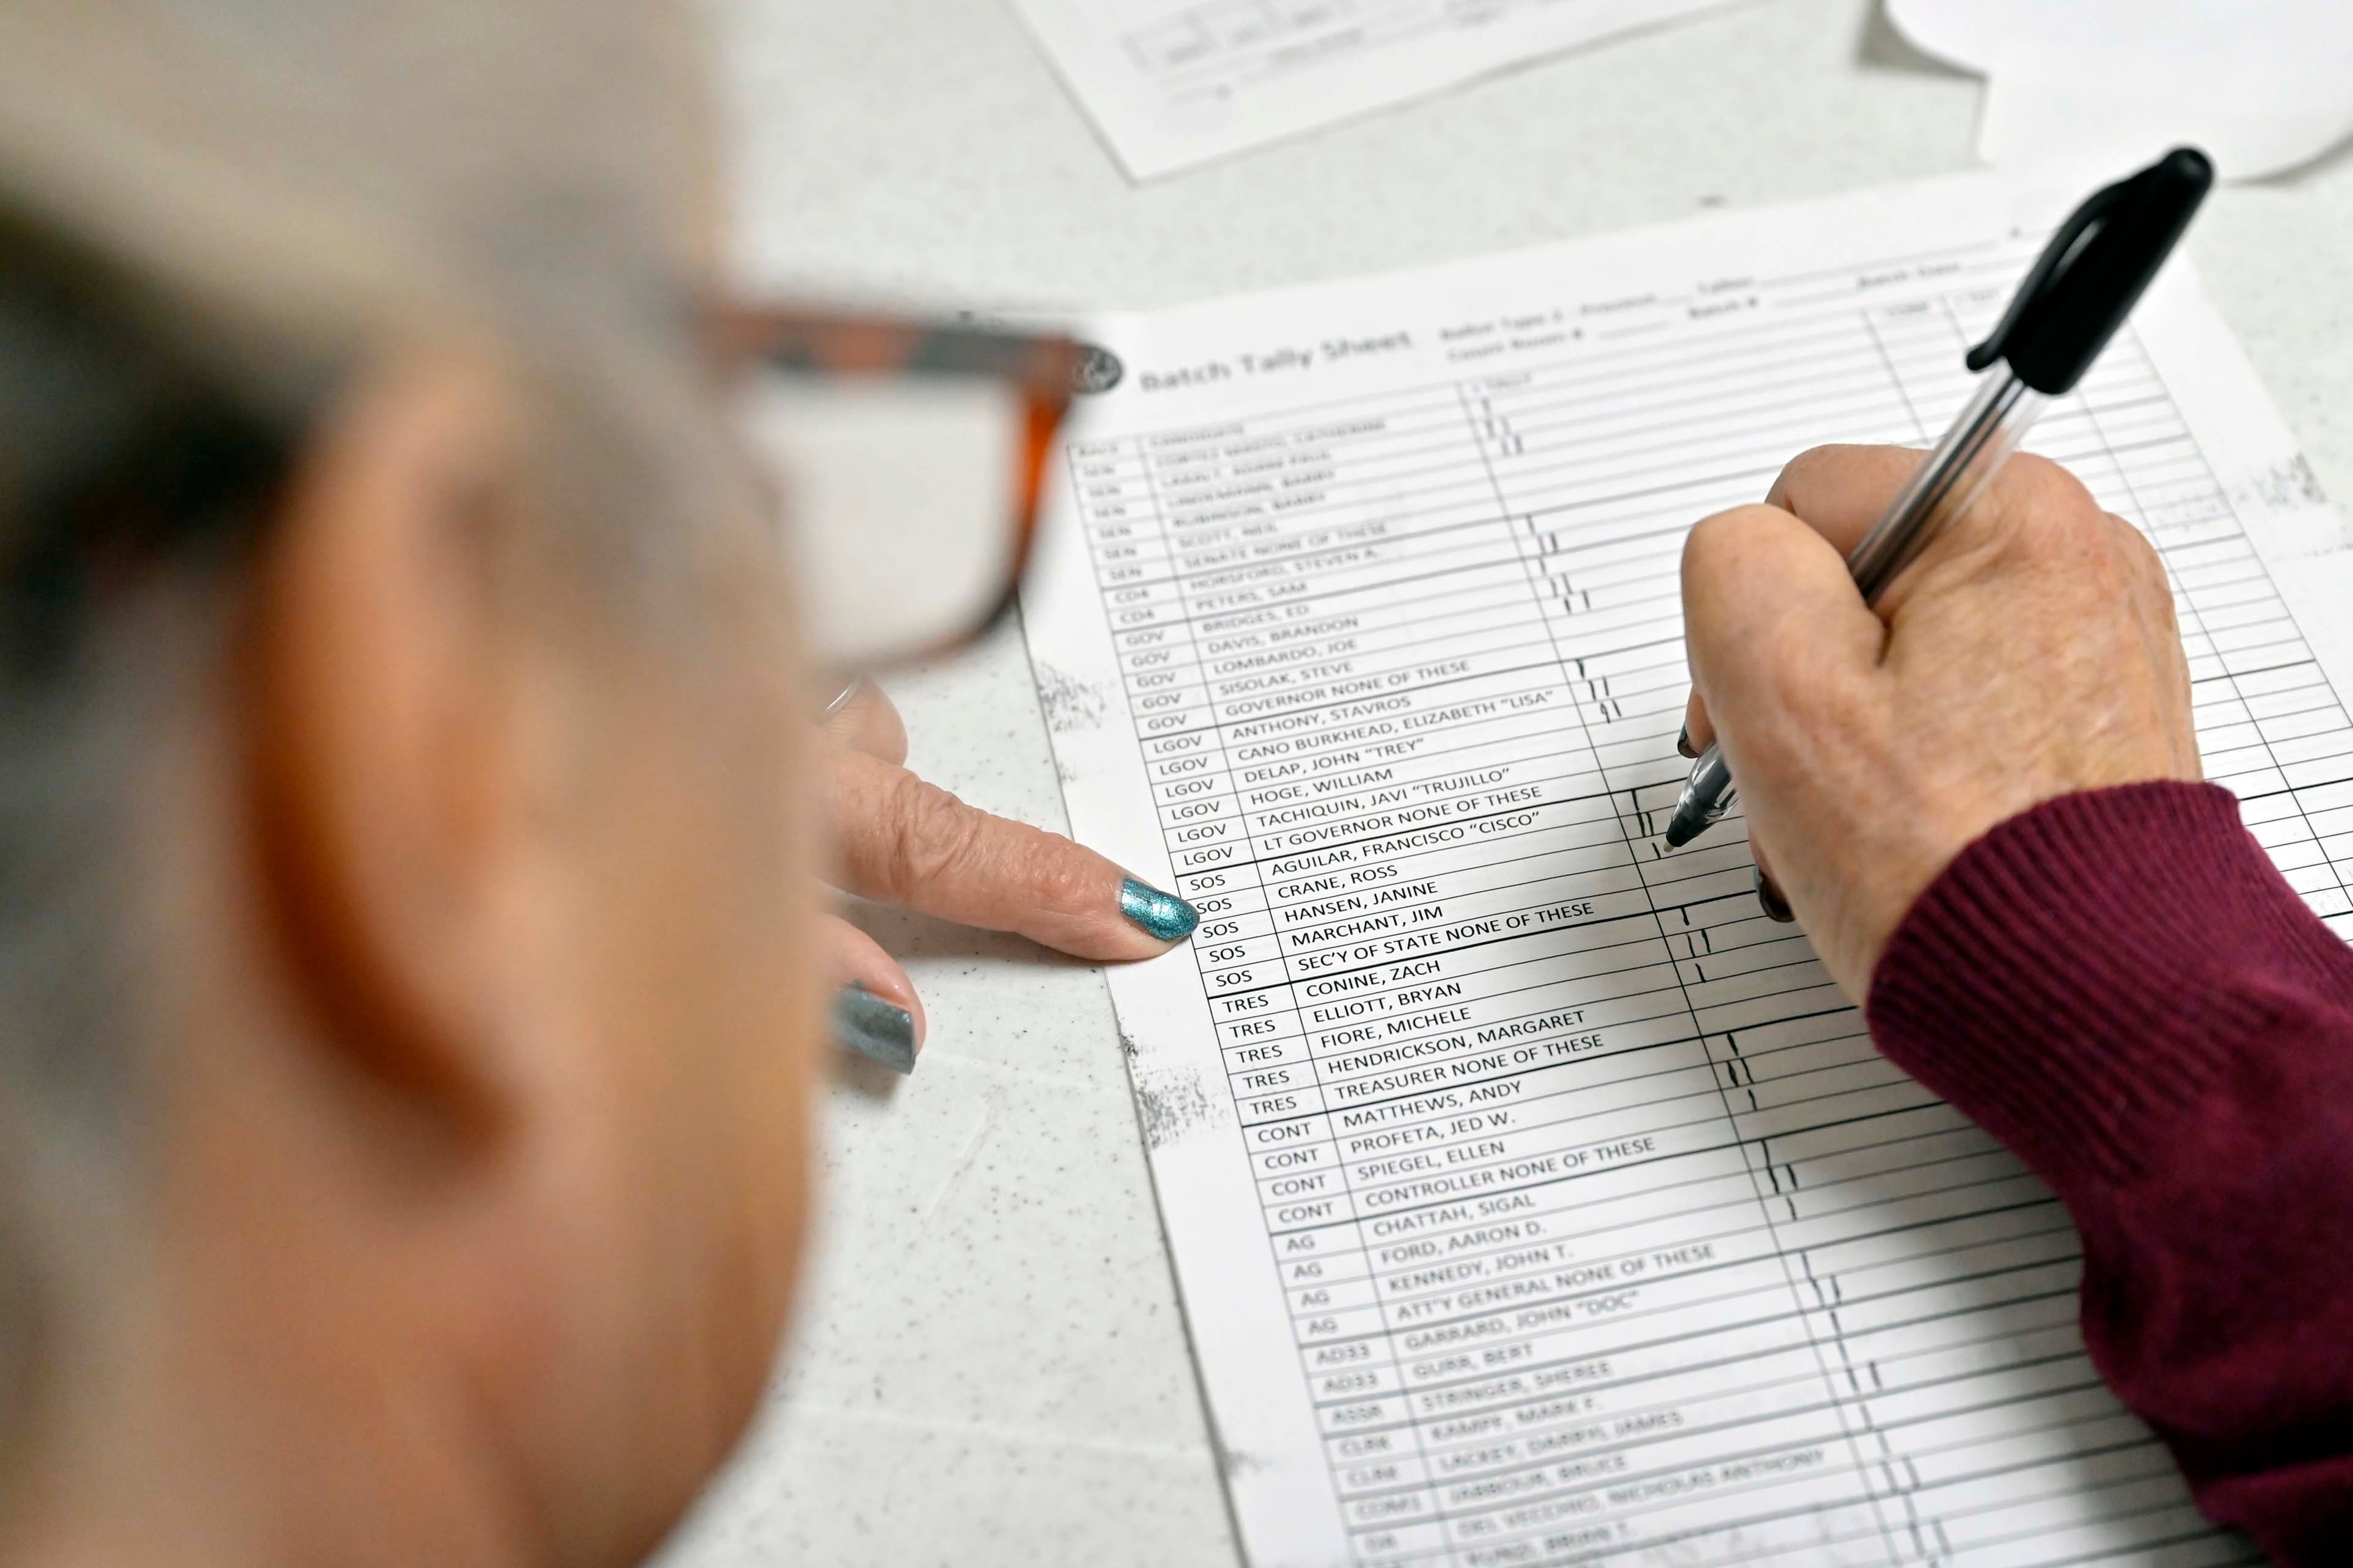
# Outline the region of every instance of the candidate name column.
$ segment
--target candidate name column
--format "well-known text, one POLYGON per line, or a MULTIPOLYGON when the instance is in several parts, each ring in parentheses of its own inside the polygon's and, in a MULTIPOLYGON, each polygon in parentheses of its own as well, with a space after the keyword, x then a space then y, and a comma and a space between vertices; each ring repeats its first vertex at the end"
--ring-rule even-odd
MULTIPOLYGON (((1285 1027, 1329 1030, 1407 1008, 1388 994, 1412 982, 1386 973, 1335 987, 1336 944, 1368 946, 1418 923, 1435 932, 1443 916, 1404 845, 1377 855, 1354 843, 1410 823, 1451 824, 1526 803, 1487 800, 1518 767, 1546 774, 1550 742, 1521 747, 1503 769, 1445 754, 1556 682, 1536 611, 1448 387, 1361 399, 1150 438, 1145 447, 1209 702, 1280 947, 1285 1027)), ((1327 1458, 1362 1560, 1418 1559, 1447 1552, 1349 1191, 1335 1162, 1321 1075, 1284 1062, 1285 1083, 1238 1079, 1238 1095, 1311 1392, 1326 1415, 1327 1458)), ((1215 1011, 1262 996, 1267 961, 1254 946, 1229 959, 1213 944, 1199 949, 1215 1011)), ((1409 942, 1426 964, 1436 935, 1409 942)))
MULTIPOLYGON (((1098 443, 1073 449, 1073 475, 1119 664, 1179 890, 1203 913, 1192 948, 1218 1033, 1313 1398, 1376 1400, 1397 1390, 1398 1371, 1382 1345, 1346 1334, 1369 1306, 1368 1266, 1303 1047, 1285 968, 1271 931, 1263 891, 1234 806, 1233 768, 1206 698, 1200 641, 1143 443, 1098 443)), ((1378 1433, 1333 1439, 1328 1456, 1364 1561, 1397 1561, 1443 1549, 1435 1521, 1416 1522, 1425 1508, 1388 1498, 1351 1501, 1371 1487, 1393 1488, 1414 1461, 1410 1439, 1378 1433)), ((1168 451, 1180 490, 1261 447, 1246 426, 1149 437, 1168 451)), ((1280 640, 1219 620, 1216 641, 1223 658, 1280 640)))
MULTIPOLYGON (((1201 963, 1234 1091, 1246 1117, 1288 1111, 1287 1091, 1313 1081, 1286 991, 1265 902, 1235 806, 1232 772, 1204 695, 1201 664, 1155 489, 1137 441, 1075 443, 1070 453, 1074 489, 1152 795, 1179 891, 1201 912, 1192 950, 1201 963)), ((1286 1141, 1278 1151, 1285 1174, 1313 1174, 1326 1156, 1286 1141)))

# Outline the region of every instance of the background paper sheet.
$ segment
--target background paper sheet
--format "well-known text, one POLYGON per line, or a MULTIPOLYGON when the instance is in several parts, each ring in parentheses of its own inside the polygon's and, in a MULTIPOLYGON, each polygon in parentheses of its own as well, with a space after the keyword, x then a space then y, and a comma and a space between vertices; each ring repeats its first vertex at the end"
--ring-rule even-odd
POLYGON ((2014 163, 2063 156, 2100 154, 2127 164, 2146 162, 2168 146, 2189 142, 2207 151, 2225 180, 2258 179, 2309 162, 2353 133, 2353 6, 2341 0, 1888 0, 1889 18, 1916 47, 1988 78, 1979 131, 1980 153, 1989 163, 2014 163))
POLYGON ((1144 180, 1430 93, 1558 49, 1723 4, 1725 0, 1012 0, 1130 174, 1144 180))

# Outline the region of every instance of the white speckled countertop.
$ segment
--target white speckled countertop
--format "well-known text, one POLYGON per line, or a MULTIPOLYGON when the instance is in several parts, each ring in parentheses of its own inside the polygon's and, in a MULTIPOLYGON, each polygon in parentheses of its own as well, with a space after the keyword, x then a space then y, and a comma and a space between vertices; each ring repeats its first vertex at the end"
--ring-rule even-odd
MULTIPOLYGON (((1143 306, 1366 272, 1968 167, 1977 84, 1915 58, 1876 20, 1874 0, 1753 0, 1692 23, 1567 56, 1455 93, 1142 188, 1127 183, 1000 0, 715 0, 724 78, 741 130, 741 264, 762 287, 809 294, 983 307, 1143 306)), ((868 923, 923 987, 934 1033, 912 1079, 844 1065, 828 1099, 822 1223, 804 1298, 766 1415, 662 1562, 662 1568, 761 1565, 1223 1564, 1238 1562, 1156 1216, 1106 989, 1095 972, 1014 940, 878 913, 868 923)), ((2353 499, 2353 154, 2343 151, 2297 177, 2219 194, 2190 242, 2200 268, 2333 495, 2353 499)), ((893 682, 921 771, 978 805, 1060 829, 1064 814, 1023 647, 1009 631, 951 668, 893 682)))

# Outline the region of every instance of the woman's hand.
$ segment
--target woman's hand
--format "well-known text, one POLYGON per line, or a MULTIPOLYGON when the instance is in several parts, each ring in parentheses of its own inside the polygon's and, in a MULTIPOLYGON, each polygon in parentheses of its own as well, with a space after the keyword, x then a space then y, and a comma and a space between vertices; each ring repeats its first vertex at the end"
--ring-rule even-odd
POLYGON ((1765 502, 1707 518, 1688 537, 1681 572, 1694 689, 1687 715, 1691 745, 1724 744, 1761 872, 1780 890, 1842 990, 1862 1002, 1881 951, 1917 897, 1967 845, 2001 821, 2060 795, 2139 781, 2200 778, 2188 674, 2163 565, 2148 542, 2054 463, 2015 457, 1976 504, 1927 546, 1873 609, 1864 605, 1843 561, 1923 457, 1902 447, 1830 447, 1806 452, 1785 469, 1765 502))
MULTIPOLYGON (((1188 903, 1138 881, 1107 858, 1063 837, 980 811, 908 771, 906 731, 894 707, 876 685, 861 681, 828 712, 819 727, 829 750, 821 774, 829 795, 836 858, 827 879, 847 892, 968 925, 1014 932, 1083 959, 1123 961, 1154 957, 1190 933, 1198 918, 1188 903)), ((826 918, 837 984, 859 988, 907 1015, 909 1061, 925 1029, 922 1006, 902 968, 866 934, 839 917, 826 918)), ((897 1020, 881 1016, 864 1026, 895 1029, 897 1020)))

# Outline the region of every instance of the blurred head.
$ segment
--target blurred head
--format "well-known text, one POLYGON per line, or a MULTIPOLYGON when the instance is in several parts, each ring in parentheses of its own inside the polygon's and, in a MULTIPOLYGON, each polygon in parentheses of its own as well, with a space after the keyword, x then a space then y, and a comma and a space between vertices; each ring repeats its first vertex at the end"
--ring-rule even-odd
POLYGON ((740 1431, 777 1342, 807 1202, 807 1100, 817 1040, 796 792, 802 690, 774 538, 732 443, 696 326, 714 242, 713 184, 690 29, 665 6, 548 0, 22 0, 0 12, 0 1555, 9 1560, 628 1561, 649 1547, 740 1431))

